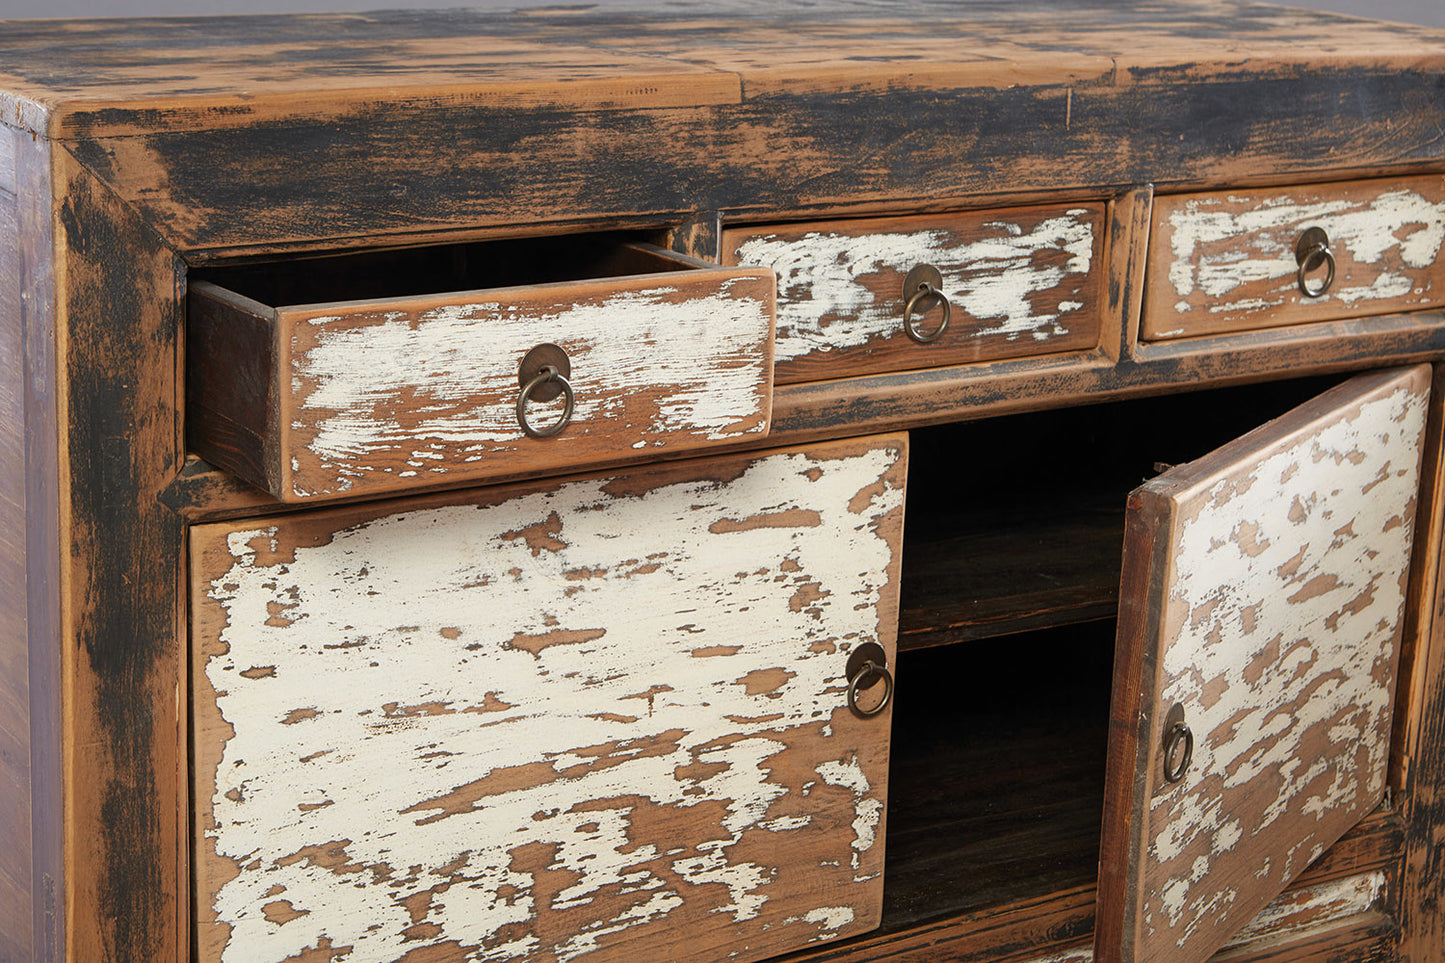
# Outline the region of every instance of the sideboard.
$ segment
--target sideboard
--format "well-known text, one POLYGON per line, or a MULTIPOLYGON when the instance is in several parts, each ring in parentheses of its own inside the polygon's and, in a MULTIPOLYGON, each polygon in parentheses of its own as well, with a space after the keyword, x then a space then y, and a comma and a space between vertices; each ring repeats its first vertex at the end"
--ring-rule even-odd
POLYGON ((1445 33, 1250 2, 678 2, 532 5, 368 14, 4 23, 0 52, 0 960, 178 963, 557 961, 1435 961, 1445 957, 1445 585, 1445 33))

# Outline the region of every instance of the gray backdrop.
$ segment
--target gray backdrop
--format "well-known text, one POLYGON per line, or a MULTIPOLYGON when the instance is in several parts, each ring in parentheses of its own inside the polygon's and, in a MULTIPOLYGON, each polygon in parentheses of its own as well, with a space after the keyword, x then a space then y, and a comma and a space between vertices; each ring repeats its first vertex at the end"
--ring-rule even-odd
MULTIPOLYGON (((391 8, 470 6, 469 0, 0 0, 0 18, 17 18, 260 13, 357 10, 391 8)), ((1290 5, 1357 14, 1369 17, 1445 27, 1445 0, 1294 0, 1290 5)), ((489 0, 488 6, 510 6, 503 0, 489 0)), ((559 0, 566 5, 580 0, 559 0)), ((599 0, 581 0, 595 4, 599 0)))

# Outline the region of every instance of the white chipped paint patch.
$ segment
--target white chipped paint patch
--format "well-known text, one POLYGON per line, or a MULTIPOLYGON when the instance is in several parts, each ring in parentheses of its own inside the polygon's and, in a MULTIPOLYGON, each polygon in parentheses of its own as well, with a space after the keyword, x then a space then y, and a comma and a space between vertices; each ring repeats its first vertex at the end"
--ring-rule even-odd
MULTIPOLYGON (((438 473, 508 452, 527 442, 515 414, 520 360, 538 343, 560 343, 570 356, 576 400, 571 425, 551 446, 591 431, 626 431, 650 440, 683 434, 716 440, 764 430, 758 419, 769 378, 762 361, 770 327, 768 305, 734 290, 734 281, 725 281, 718 292, 675 301, 676 289, 665 287, 623 292, 551 312, 531 311, 498 302, 447 305, 415 314, 395 312, 379 323, 350 325, 344 317, 320 317, 301 323, 319 329, 315 346, 294 354, 291 383, 298 407, 292 428, 325 472, 333 472, 343 481, 390 469, 379 463, 378 453, 394 455, 413 471, 438 473)), ((560 415, 562 401, 531 405, 528 413, 539 424, 550 424, 560 415)))
MULTIPOLYGON (((1310 225, 1324 228, 1335 251, 1346 252, 1357 265, 1381 265, 1391 258, 1419 272, 1437 263, 1445 237, 1445 204, 1435 203, 1410 190, 1383 192, 1366 207, 1348 200, 1298 201, 1283 196, 1265 199, 1247 211, 1235 212, 1220 209, 1225 201, 1237 203, 1239 199, 1202 198, 1191 200, 1170 213, 1171 245, 1170 282, 1180 299, 1200 294, 1210 300, 1209 311, 1216 313, 1250 313, 1282 304, 1298 297, 1295 245, 1301 232, 1310 225), (1264 296, 1230 299, 1233 291, 1262 282, 1279 282, 1264 296)), ((1325 296, 1350 304, 1404 297, 1411 294, 1413 279, 1395 271, 1384 270, 1357 286, 1337 285, 1325 296)), ((1192 302, 1180 300, 1178 308, 1188 311, 1192 302)))
POLYGON ((1278 874, 1288 880, 1323 849, 1312 827, 1327 815, 1382 793, 1388 743, 1391 685, 1382 667, 1392 665, 1408 569, 1418 473, 1418 446, 1426 409, 1425 398, 1402 388, 1276 453, 1266 455, 1242 478, 1229 477, 1187 498, 1204 497, 1201 511, 1180 521, 1164 625, 1181 625, 1162 653, 1160 706, 1182 703, 1196 739, 1192 766, 1181 784, 1158 789, 1150 816, 1150 856, 1157 892, 1146 901, 1146 924, 1186 934, 1226 909, 1235 896, 1211 877, 1226 858, 1233 876, 1278 874), (1284 819, 1298 839, 1278 866, 1260 840, 1284 819), (1240 811, 1245 786, 1253 811, 1240 811))
POLYGON ((1281 895, 1245 926, 1225 945, 1229 947, 1243 945, 1265 938, 1277 938, 1303 932, 1366 912, 1378 903, 1385 891, 1386 879, 1382 870, 1293 890, 1281 895))
MULTIPOLYGON (((1383 872, 1375 872, 1298 889, 1283 894, 1272 902, 1225 944, 1225 948, 1240 946, 1266 938, 1279 939, 1332 923, 1369 910, 1384 893, 1385 879, 1383 872)), ((1095 958, 1092 947, 1078 947, 1031 958, 1025 963, 1091 963, 1095 958)))
POLYGON ((215 893, 214 916, 232 927, 225 963, 281 961, 327 938, 354 963, 391 962, 415 947, 454 940, 485 960, 583 956, 621 932, 663 927, 688 901, 711 900, 710 919, 778 928, 801 919, 796 945, 844 926, 856 907, 838 906, 808 914, 770 902, 770 882, 788 868, 757 861, 784 842, 815 831, 811 849, 777 849, 789 859, 838 866, 880 843, 872 834, 883 805, 882 772, 870 781, 849 744, 820 731, 842 702, 841 667, 851 645, 877 639, 877 612, 892 551, 873 529, 881 515, 901 509, 902 490, 878 484, 897 452, 877 449, 844 459, 818 460, 799 453, 759 457, 735 480, 682 482, 627 497, 608 495, 607 480, 576 481, 494 506, 449 506, 386 516, 339 532, 326 544, 299 547, 291 561, 263 562, 287 522, 229 536, 230 568, 210 583, 209 595, 225 609, 224 646, 204 666, 222 717, 234 728, 217 771, 206 840, 238 869, 215 893), (783 777, 804 733, 817 779, 845 792, 807 793, 783 777), (564 937, 540 935, 533 925, 542 914, 567 914, 564 937), (277 923, 264 908, 277 897, 302 915, 277 923), (853 838, 826 828, 853 823, 853 838), (849 508, 866 491, 867 511, 849 508))
POLYGON ((943 230, 864 234, 810 233, 796 240, 767 235, 750 238, 736 249, 739 264, 772 268, 778 276, 776 359, 783 362, 815 353, 857 348, 901 332, 901 280, 897 299, 879 301, 862 280, 883 271, 904 274, 918 263, 937 265, 955 314, 954 323, 974 337, 992 336, 1043 340, 1067 333, 1069 319, 1085 309, 1083 302, 1064 297, 1052 311, 1035 307, 1035 296, 1060 289, 1071 276, 1076 294, 1089 271, 1095 245, 1091 211, 1078 209, 1045 219, 1029 230, 1003 222, 987 225, 994 236, 957 243, 943 230), (1062 255, 1045 264, 1039 254, 1052 252, 1062 255), (980 324, 964 325, 961 312, 980 324))

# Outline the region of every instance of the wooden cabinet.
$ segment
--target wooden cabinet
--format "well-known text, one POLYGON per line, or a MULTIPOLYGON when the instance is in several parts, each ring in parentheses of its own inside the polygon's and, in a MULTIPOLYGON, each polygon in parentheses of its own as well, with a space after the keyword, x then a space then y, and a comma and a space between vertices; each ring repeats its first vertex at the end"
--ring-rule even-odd
POLYGON ((0 960, 181 962, 444 963, 478 960, 1076 963, 1331 960, 1430 963, 1445 954, 1445 874, 1434 857, 1445 822, 1445 624, 1441 608, 1445 327, 1440 274, 1445 34, 1233 2, 885 9, 787 3, 708 8, 555 7, 288 18, 235 19, 7 24, 0 32, 0 926, 0 960))

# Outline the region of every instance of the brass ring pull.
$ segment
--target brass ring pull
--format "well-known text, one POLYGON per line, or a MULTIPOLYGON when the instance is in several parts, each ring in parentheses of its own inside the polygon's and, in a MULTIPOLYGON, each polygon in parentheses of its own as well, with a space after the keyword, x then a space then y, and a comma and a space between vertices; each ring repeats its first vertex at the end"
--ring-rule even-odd
POLYGON ((951 317, 951 303, 942 290, 942 278, 937 268, 927 264, 919 264, 909 271, 904 282, 903 296, 906 300, 903 315, 903 326, 906 334, 917 343, 924 344, 937 340, 947 328, 951 317), (942 319, 937 328, 930 333, 923 333, 914 323, 914 313, 922 307, 925 311, 935 303, 942 304, 942 319))
POLYGON ((523 386, 517 400, 516 412, 519 423, 525 434, 534 438, 547 438, 559 434, 569 423, 574 410, 575 395, 571 384, 555 365, 544 365, 538 374, 523 386), (564 409, 559 419, 551 425, 539 428, 531 424, 526 413, 526 407, 534 392, 544 384, 559 386, 565 398, 564 409))
POLYGON ((1335 278, 1336 270, 1335 258, 1329 247, 1329 240, 1326 232, 1320 227, 1310 227, 1300 237, 1296 246, 1296 256, 1298 265, 1297 282, 1299 289, 1306 298, 1314 299, 1323 296, 1330 288, 1335 278), (1326 267, 1326 274, 1323 282, 1316 287, 1312 287, 1307 276, 1322 265, 1326 267))
POLYGON ((948 297, 925 282, 920 284, 918 290, 909 300, 905 308, 903 320, 905 331, 911 339, 919 343, 928 343, 934 341, 943 334, 949 323, 951 315, 951 306, 948 297), (912 315, 919 301, 931 297, 941 303, 943 309, 942 320, 933 332, 925 334, 918 329, 913 322, 912 315))
POLYGON ((883 711, 891 701, 894 689, 893 677, 886 667, 871 660, 865 660, 851 676, 847 693, 848 705, 853 712, 864 719, 875 716, 883 711), (881 679, 885 686, 882 698, 878 703, 870 708, 861 707, 857 698, 859 691, 872 687, 876 679, 881 679))
POLYGON ((1176 703, 1171 709, 1166 720, 1166 729, 1163 742, 1163 772, 1166 782, 1173 784, 1182 780, 1192 761, 1194 742, 1192 731, 1185 722, 1183 706, 1176 703))

